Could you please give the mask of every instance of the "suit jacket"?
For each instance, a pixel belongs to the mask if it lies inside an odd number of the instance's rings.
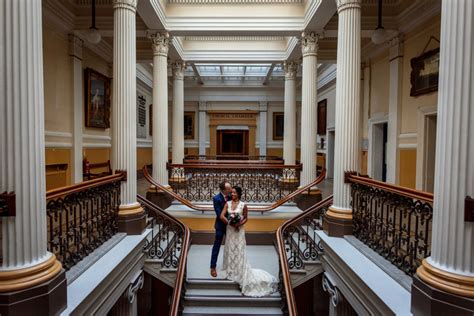
[[[213,197],[213,204],[216,215],[215,228],[217,230],[226,230],[226,224],[220,220],[220,216],[224,207],[226,202],[224,196],[220,191],[218,194]]]

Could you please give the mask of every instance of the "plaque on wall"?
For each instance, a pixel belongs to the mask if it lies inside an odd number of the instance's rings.
[[[320,135],[324,135],[326,134],[327,124],[326,126],[327,120],[327,99],[325,99],[318,102],[317,113],[317,119],[318,123],[317,128],[317,134]]]
[[[147,137],[146,120],[146,98],[143,94],[137,93],[137,137],[140,138],[145,138]]]
[[[184,115],[184,139],[194,139],[195,132],[194,127],[195,129],[195,112],[185,112]]]
[[[411,59],[411,69],[412,67],[410,82],[411,80],[411,85],[410,96],[416,96],[436,91],[438,90],[439,64],[439,48],[432,50],[427,52],[418,57]]]
[[[273,112],[273,140],[283,140],[284,134],[284,113],[282,112]]]

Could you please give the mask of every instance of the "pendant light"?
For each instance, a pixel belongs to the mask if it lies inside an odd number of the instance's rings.
[[[378,23],[377,27],[373,33],[371,37],[372,42],[377,45],[381,44],[385,42],[387,36],[386,31],[382,25],[382,0],[378,0]]]
[[[96,1],[94,0],[92,0],[92,25],[89,29],[87,33],[86,37],[88,41],[89,42],[93,44],[98,44],[101,40],[101,36],[96,27],[95,26],[95,19],[96,11],[95,13],[96,5]]]

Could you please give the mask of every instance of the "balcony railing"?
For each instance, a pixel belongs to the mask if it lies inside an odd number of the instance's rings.
[[[189,155],[184,158],[185,162],[187,160],[241,160],[245,161],[248,160],[271,161],[275,160],[284,162],[282,157],[274,156],[260,156],[238,155]]]
[[[270,165],[266,164],[262,165],[242,164],[223,165],[215,164],[211,165],[193,164],[182,164],[178,165],[170,164],[168,166],[170,183],[169,183],[175,193],[188,200],[196,202],[211,201],[213,196],[219,191],[219,184],[224,181],[228,181],[233,185],[237,185],[243,188],[242,196],[242,200],[246,202],[258,202],[271,203],[282,199],[297,189],[299,184],[301,165]]]
[[[120,182],[126,178],[124,172],[104,177],[61,188],[48,191],[46,195],[47,209],[48,250],[56,255],[66,270],[68,270],[114,235],[117,231],[117,211],[120,204]]]
[[[320,259],[321,251],[315,231],[321,230],[325,214],[329,206],[333,204],[332,195],[301,213],[297,216],[289,220],[279,227],[276,233],[280,267],[280,288],[285,305],[283,311],[290,316],[297,315],[296,303],[290,276],[290,271],[303,270],[305,262],[310,261],[315,261]]]
[[[149,259],[157,259],[162,261],[162,267],[176,269],[176,279],[170,304],[170,315],[174,316],[182,313],[182,304],[184,288],[183,283],[186,276],[186,262],[190,244],[190,229],[180,221],[162,210],[152,203],[140,196],[136,197],[146,213],[148,218],[148,227],[152,229],[152,238],[146,242],[144,249],[145,253]]]
[[[346,177],[351,184],[353,219],[353,235],[409,275],[414,275],[422,260],[430,255],[431,249],[431,239],[433,208],[433,194],[410,189],[350,174]]]

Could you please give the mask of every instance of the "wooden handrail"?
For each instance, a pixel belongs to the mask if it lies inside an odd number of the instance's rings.
[[[257,170],[261,170],[284,169],[289,169],[302,170],[302,164],[296,165],[272,164],[268,165],[254,165],[254,166],[247,164],[243,164],[239,162],[235,162],[230,166],[225,166],[230,169],[234,169]],[[187,169],[185,168],[200,169],[222,169],[222,165],[202,164],[199,163],[195,164],[185,163],[187,164],[167,164],[168,168],[182,168]]]
[[[184,159],[184,165],[193,164],[207,165],[212,164],[222,165],[235,164],[243,164],[247,165],[252,164],[262,164],[279,165],[284,164],[284,160],[266,160],[268,161],[262,160],[200,160],[188,159]]]
[[[303,219],[305,217],[310,216],[321,208],[330,203],[332,203],[333,196],[331,195],[325,199],[310,207],[310,208],[291,219],[288,220],[281,225],[277,230],[276,234],[277,246],[282,272],[283,282],[285,290],[288,309],[289,316],[296,316],[297,314],[296,306],[290,274],[287,259],[283,234],[283,231],[292,225]]]
[[[118,172],[115,174],[91,180],[86,181],[79,183],[63,187],[53,189],[46,192],[46,200],[49,200],[73,193],[76,193],[82,190],[91,188],[118,181],[122,181],[126,179],[126,172]]]
[[[180,227],[184,232],[183,239],[182,247],[177,270],[177,273],[170,306],[170,316],[177,316],[179,312],[179,305],[183,288],[184,278],[187,260],[187,256],[189,251],[190,243],[190,231],[188,227],[182,222],[178,219],[174,217],[162,210],[153,203],[150,202],[143,197],[137,194],[137,200],[141,203],[145,205],[151,210],[158,213],[162,216],[166,218],[174,223]]]
[[[392,184],[384,182],[353,174],[349,174],[347,178],[349,182],[353,183],[357,183],[378,188],[386,191],[404,196],[411,198],[433,203],[433,193],[412,189]]]
[[[298,195],[304,192],[317,185],[324,180],[327,170],[323,169],[320,175],[312,182],[302,187],[276,202],[269,206],[265,207],[257,208],[251,206],[247,206],[249,211],[258,212],[267,212],[273,210],[287,202]],[[212,206],[198,206],[194,204],[188,200],[183,198],[177,194],[169,187],[165,187],[160,184],[150,175],[148,171],[148,167],[145,165],[142,170],[143,170],[143,174],[146,180],[151,184],[158,190],[166,192],[170,194],[173,198],[177,200],[181,203],[190,208],[199,211],[212,211],[214,210]]]

